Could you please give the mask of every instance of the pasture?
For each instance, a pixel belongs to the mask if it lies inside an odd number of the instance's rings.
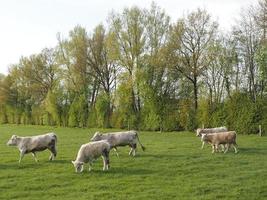
[[[267,199],[267,137],[261,137],[253,135],[238,135],[237,142],[239,146],[239,154],[234,154],[232,149],[226,154],[219,153],[211,155],[211,147],[207,145],[201,150],[201,143],[194,133],[186,132],[172,132],[168,133],[146,132],[140,131],[140,139],[146,148],[144,153],[138,144],[137,157],[128,157],[129,147],[118,148],[120,156],[118,159],[113,149],[110,154],[111,169],[106,172],[102,172],[102,159],[98,159],[93,166],[93,170],[89,173],[87,164],[82,174],[76,174],[71,161],[75,158],[81,144],[88,142],[90,136],[92,136],[96,129],[61,128],[42,126],[30,126],[0,125],[0,199],[8,200],[15,199],[24,200],[29,199],[33,200],[52,199],[76,200],[91,199],[165,199],[206,199],[249,199]],[[31,154],[25,155],[20,166],[18,162],[19,152],[16,147],[7,147],[6,143],[13,133],[23,136],[42,134],[53,130],[58,136],[58,155],[55,161],[48,161],[49,151],[36,153],[39,160],[36,164]]]

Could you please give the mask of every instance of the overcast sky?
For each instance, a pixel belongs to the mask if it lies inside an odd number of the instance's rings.
[[[46,47],[50,48],[55,46],[57,42],[56,37],[56,33],[60,32],[66,37],[71,29],[78,24],[86,28],[88,32],[92,31],[95,26],[102,22],[105,22],[110,11],[113,10],[120,13],[125,7],[129,7],[136,5],[142,8],[149,8],[151,4],[152,0],[0,0],[0,73],[7,74],[9,64],[18,63],[20,56],[28,56],[35,53],[39,53],[42,49]],[[240,13],[242,8],[246,7],[252,4],[256,4],[258,0],[154,0],[156,4],[165,10],[167,14],[171,16],[172,21],[175,21],[189,11],[195,10],[197,7],[204,8],[211,14],[214,19],[219,21],[221,30],[230,30],[231,26],[234,24]]]

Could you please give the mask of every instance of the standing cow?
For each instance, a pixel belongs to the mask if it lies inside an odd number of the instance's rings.
[[[211,144],[213,149],[212,152],[213,153],[218,151],[219,144],[220,145],[226,145],[226,148],[224,152],[225,153],[227,152],[230,146],[232,144],[236,154],[238,152],[237,147],[236,138],[237,136],[235,131],[229,131],[227,132],[223,132],[208,134],[202,134],[201,139],[203,142],[207,142]]]
[[[141,143],[138,136],[138,132],[133,130],[129,131],[118,132],[106,133],[105,134],[98,132],[97,131],[91,139],[91,141],[95,141],[106,140],[116,152],[118,157],[117,148],[115,147],[121,146],[125,146],[129,145],[131,148],[129,155],[131,155],[135,156],[136,153],[137,143],[138,142],[144,152],[145,148]]]
[[[8,146],[15,146],[19,149],[20,153],[19,163],[21,163],[21,161],[25,154],[29,153],[33,153],[32,154],[36,162],[38,162],[38,160],[36,156],[36,152],[41,151],[43,151],[47,149],[51,151],[51,154],[49,160],[54,160],[57,154],[56,146],[57,142],[57,137],[55,133],[48,133],[43,135],[31,136],[22,137],[15,135],[13,135],[7,143]]]
[[[91,167],[94,160],[95,160],[99,157],[102,156],[103,160],[103,171],[109,169],[109,158],[110,144],[106,141],[95,141],[97,142],[92,142],[85,144],[82,145],[79,150],[75,161],[71,161],[74,166],[77,173],[83,171],[83,167],[85,163],[89,163],[89,171],[91,171]]]
[[[225,132],[229,130],[224,126],[223,127],[209,128],[198,128],[196,131],[196,136],[201,137],[203,133],[204,134],[210,134],[212,133]],[[206,142],[204,141],[202,141],[202,144],[201,149],[203,149]],[[223,150],[224,149],[224,145],[222,145]]]

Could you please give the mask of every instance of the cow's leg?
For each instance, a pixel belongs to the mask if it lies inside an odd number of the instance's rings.
[[[20,153],[19,163],[20,165],[21,161],[23,158],[25,154],[25,150],[21,150]]]
[[[235,151],[235,153],[238,153],[237,146],[236,142],[235,144],[234,142],[233,147]]]
[[[50,150],[51,154],[49,158],[50,161],[55,159],[55,158],[57,154],[57,152],[55,144],[51,145],[47,148]]]
[[[136,151],[137,148],[137,144],[133,144],[132,146],[133,150],[133,156],[137,155],[136,154],[137,149]]]
[[[118,150],[115,146],[114,149],[115,152],[117,157],[119,157]]]
[[[130,144],[131,149],[129,153],[129,155],[132,155],[133,149],[131,145]]]
[[[129,155],[135,156],[136,152],[136,146],[138,145],[134,144],[133,144],[128,145],[132,148],[131,149],[129,153]]]
[[[217,153],[221,150],[218,149],[220,149],[220,145],[218,144],[215,145],[216,148],[215,149]]]
[[[228,153],[227,152],[229,149],[229,144],[225,144],[226,146],[224,153]]]
[[[212,153],[216,152],[215,151],[215,145],[212,145]]]
[[[51,139],[50,143],[49,143],[47,148],[50,150],[51,154],[49,158],[50,161],[55,159],[56,155],[57,155],[56,144],[56,139],[52,138],[54,139]]]
[[[103,165],[103,171],[104,171],[109,169],[109,151],[106,149],[104,149],[102,153]]]
[[[225,144],[221,144],[221,151],[224,152],[225,150]]]
[[[89,163],[89,173],[92,169],[92,164],[90,160]]]
[[[224,146],[225,145],[222,144],[218,145],[218,152],[224,152]]]
[[[38,162],[38,160],[36,156],[36,154],[37,153],[33,152],[32,153],[33,158],[34,156],[35,162]]]
[[[202,148],[203,150],[205,143],[206,142],[202,142],[201,150]]]
[[[107,164],[105,156],[102,156],[103,164],[103,171],[107,170]]]

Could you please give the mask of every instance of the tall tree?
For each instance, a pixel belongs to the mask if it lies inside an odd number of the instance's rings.
[[[107,105],[106,106],[105,111],[102,111],[104,115],[105,120],[104,127],[110,127],[110,121],[112,109],[111,106],[111,93],[114,87],[118,69],[116,61],[113,56],[112,48],[111,46],[114,38],[112,33],[106,33],[102,24],[96,27],[92,36],[88,41],[88,58],[87,56],[89,66],[92,68],[91,74],[99,83],[106,96]]]
[[[87,125],[88,116],[90,111],[94,105],[99,86],[98,81],[91,76],[91,68],[88,64],[88,36],[86,30],[80,26],[76,26],[69,34],[69,39],[62,39],[58,36],[59,45],[58,46],[60,54],[60,62],[63,69],[65,87],[67,88],[65,92],[69,97],[68,101],[70,102],[69,119],[69,123],[73,126],[81,126],[83,127]]]
[[[170,106],[171,102],[171,95],[173,98],[174,90],[174,86],[175,82],[171,76],[168,63],[167,56],[168,53],[166,48],[168,40],[170,28],[170,17],[161,9],[153,2],[150,9],[145,11],[145,39],[146,37],[144,63],[141,71],[142,75],[142,95],[144,103],[144,109],[146,109],[144,120],[144,125],[152,129],[159,129],[162,131],[164,128],[164,119],[167,119],[169,113],[167,111]]]
[[[111,30],[114,34],[119,50],[118,59],[118,63],[122,68],[128,72],[132,84],[131,91],[132,104],[132,108],[139,122],[140,118],[141,104],[139,85],[138,80],[138,76],[140,69],[142,66],[142,62],[144,54],[145,37],[144,32],[145,27],[144,26],[144,12],[137,7],[133,7],[129,9],[125,8],[122,14],[114,14],[114,13],[110,16],[110,20]]]
[[[208,67],[211,61],[208,55],[208,50],[210,45],[216,37],[218,24],[212,20],[209,14],[204,10],[199,9],[195,11],[190,13],[185,17],[179,20],[173,28],[172,38],[170,41],[172,45],[175,57],[174,60],[176,60],[173,67],[178,73],[182,73],[193,85],[194,99],[194,104],[195,110],[197,110],[198,104],[198,84],[199,78],[202,74],[204,70]]]
[[[256,53],[258,49],[260,40],[260,34],[259,29],[258,29],[254,20],[254,9],[253,7],[249,7],[248,9],[243,10],[242,15],[241,13],[241,18],[237,26],[234,27],[234,31],[233,33],[235,36],[238,43],[241,64],[248,78],[244,80],[246,80],[247,87],[250,95],[253,101],[256,101],[257,97],[258,78],[259,70],[257,65],[256,64]]]

